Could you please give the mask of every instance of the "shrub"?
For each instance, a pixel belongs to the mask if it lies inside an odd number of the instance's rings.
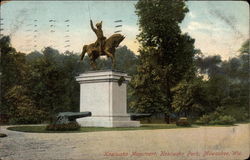
[[[36,107],[33,100],[28,96],[27,92],[27,88],[26,88],[22,86],[18,85],[13,87],[6,93],[5,97],[7,101],[10,105],[9,110],[9,118],[10,116],[9,123],[12,124],[33,124],[40,123],[43,121],[44,121],[48,114],[44,111]]]
[[[234,117],[230,115],[220,115],[216,112],[212,113],[208,115],[204,115],[201,117],[200,118],[200,119],[196,121],[196,123],[201,124],[205,124],[205,125],[209,124],[213,124],[214,126],[214,124],[227,125],[231,125],[235,123],[236,121]]]
[[[46,118],[48,114],[45,112],[41,110],[37,109],[33,107],[18,107],[16,111],[16,114],[11,117],[9,121],[10,124],[35,124],[42,123]]]
[[[186,117],[181,117],[176,123],[177,126],[187,126],[185,127],[190,126],[191,126],[191,125]]]
[[[210,121],[210,116],[208,115],[202,115],[204,116],[200,117],[200,119],[196,121],[196,123],[201,124],[208,124]]]
[[[247,110],[243,107],[235,106],[225,106],[225,110],[222,112],[226,114],[224,115],[230,115],[236,119],[236,121],[246,121],[248,118],[248,114]]]
[[[71,123],[63,124],[57,124],[53,123],[46,126],[46,130],[53,131],[69,131],[78,130],[80,129],[80,125],[76,122],[69,122]]]
[[[214,120],[215,121],[210,121],[209,124],[214,124],[229,125],[233,125],[235,122],[236,121],[235,118],[229,115],[225,115],[223,116],[219,116],[218,119]]]

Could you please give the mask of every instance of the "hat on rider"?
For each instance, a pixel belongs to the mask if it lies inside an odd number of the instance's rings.
[[[96,26],[97,28],[102,27],[102,20],[101,22],[96,24]]]

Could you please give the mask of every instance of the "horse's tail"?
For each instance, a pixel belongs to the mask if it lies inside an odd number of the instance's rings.
[[[81,56],[80,59],[80,60],[84,60],[83,59],[87,50],[87,45],[84,45],[82,51],[81,55],[79,56]]]

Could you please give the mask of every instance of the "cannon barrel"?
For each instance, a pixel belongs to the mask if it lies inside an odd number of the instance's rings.
[[[88,111],[84,112],[62,112],[57,115],[56,118],[53,123],[58,124],[67,124],[71,122],[76,122],[77,117],[78,118],[87,117],[92,115],[92,113]]]
[[[92,113],[90,112],[80,112],[76,113],[73,113],[69,115],[68,116],[69,120],[71,121],[76,119],[79,118],[85,117],[92,116]]]
[[[78,118],[87,117],[92,115],[91,112],[87,111],[85,112],[62,112],[57,115],[57,118],[62,117],[64,117],[71,121],[72,121]]]

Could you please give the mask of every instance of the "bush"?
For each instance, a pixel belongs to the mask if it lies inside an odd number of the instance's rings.
[[[19,85],[16,85],[9,89],[5,96],[4,96],[10,107],[8,113],[10,118],[9,121],[10,124],[33,124],[40,123],[44,121],[48,115],[48,113],[36,107],[34,101],[28,96],[27,92],[27,88],[24,87]]]
[[[176,123],[177,126],[187,126],[185,127],[191,126],[191,125],[186,117],[181,117]]]
[[[230,115],[236,119],[236,121],[246,121],[248,118],[248,112],[244,107],[234,106],[225,106],[225,110],[222,112],[226,114],[224,115]]]
[[[213,124],[228,125],[232,125],[236,122],[235,118],[229,115],[225,115],[223,116],[219,116],[218,119],[214,120],[215,121],[210,121],[209,124]]]
[[[217,111],[216,113],[212,113],[208,115],[204,115],[201,117],[200,118],[200,119],[196,121],[196,123],[201,124],[206,124],[204,125],[210,124],[215,125],[213,124],[227,125],[231,125],[235,123],[236,121],[234,117],[230,115],[218,115]]]
[[[55,124],[53,123],[46,126],[46,130],[53,131],[68,131],[79,130],[81,126],[76,122],[69,122],[71,123],[63,124]]]
[[[17,112],[13,115],[14,116],[10,118],[9,123],[12,124],[36,124],[41,123],[45,120],[48,115],[47,113],[41,110],[37,109],[34,107],[18,107],[15,112]]]
[[[200,119],[195,122],[198,124],[208,124],[210,121],[210,119],[209,115],[202,115],[204,116],[200,117]]]

